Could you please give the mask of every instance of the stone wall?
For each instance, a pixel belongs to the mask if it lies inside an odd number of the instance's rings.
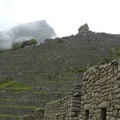
[[[62,99],[48,103],[47,103],[45,107],[44,120],[120,120],[120,58],[119,60],[115,60],[110,63],[111,64],[106,64],[92,67],[85,72],[82,86],[78,84],[75,84],[73,89],[71,90],[67,96]],[[27,120],[36,120],[34,119],[24,119]],[[44,118],[40,119],[42,120]]]
[[[84,75],[84,79],[82,89],[81,105],[81,109],[82,113],[79,116],[79,120],[88,120],[89,117],[89,120],[120,120],[120,60],[115,60],[109,64],[101,65],[98,67],[93,67],[87,70],[85,74]]]
[[[45,111],[44,120],[73,120],[73,119],[77,120],[78,117],[80,113],[80,109],[81,105],[80,107],[81,102],[80,100],[81,96],[80,98],[81,94],[81,86],[77,84],[76,84],[73,89],[69,92],[68,96],[64,97],[64,98],[57,101],[53,101],[49,103],[47,103],[45,107]]]
[[[23,120],[43,120],[44,116],[44,109],[38,109],[34,111],[33,114],[24,116],[22,119]]]

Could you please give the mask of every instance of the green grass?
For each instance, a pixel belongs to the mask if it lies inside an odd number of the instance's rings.
[[[68,92],[32,92],[35,94],[62,94],[60,93],[64,94],[62,93],[67,94],[68,94]]]
[[[103,62],[104,64],[107,63],[111,62],[112,60],[117,59],[120,57],[120,46],[115,46],[113,50],[109,53],[109,55],[104,58]]]
[[[17,106],[5,105],[0,105],[0,107],[9,108],[14,108],[18,109],[16,108],[23,109],[37,109],[39,107],[31,106]]]
[[[120,57],[120,46],[116,46],[118,47],[115,47],[112,53],[112,57],[115,58],[116,58]]]
[[[72,69],[72,70],[67,73],[69,74],[78,74],[86,71],[88,69],[86,68],[76,68]]]
[[[0,89],[4,89],[15,90],[32,90],[32,87],[19,82],[11,80],[5,80],[1,82],[0,85]]]
[[[13,115],[5,114],[0,114],[0,117],[4,117],[15,118],[19,118],[20,116]]]

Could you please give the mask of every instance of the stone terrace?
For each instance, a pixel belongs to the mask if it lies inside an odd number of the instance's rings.
[[[119,36],[102,33],[94,33],[89,31],[85,34],[87,35],[79,34],[72,36],[61,38],[57,38],[54,40],[47,40],[42,44],[38,46],[34,46],[29,48],[25,48],[0,54],[0,82],[7,80],[12,80],[23,83],[28,86],[32,87],[32,90],[19,90],[7,89],[11,86],[6,86],[9,87],[0,90],[1,95],[0,102],[0,109],[1,107],[0,116],[1,120],[11,120],[18,119],[19,116],[24,115],[28,113],[31,113],[34,109],[39,108],[43,108],[47,102],[59,99],[64,97],[67,93],[73,86],[73,84],[78,83],[82,83],[82,79],[83,73],[87,67],[96,64],[100,61],[104,60],[106,56],[108,56],[110,51],[113,48],[120,45],[120,38]]]

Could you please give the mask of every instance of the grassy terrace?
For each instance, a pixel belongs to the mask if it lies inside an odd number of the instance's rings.
[[[54,100],[62,98],[67,94],[67,91],[71,90],[75,83],[79,83],[82,82],[82,76],[87,67],[96,64],[100,61],[104,59],[106,54],[109,55],[109,50],[113,50],[112,49],[114,45],[120,46],[120,39],[114,36],[95,33],[90,32],[84,36],[83,35],[79,35],[62,38],[59,38],[54,40],[50,40],[49,42],[41,44],[42,45],[32,47],[19,49],[14,51],[8,51],[0,54],[0,95],[1,93],[0,102],[0,120],[16,120],[22,113],[26,114],[30,112],[30,111],[39,107],[44,107],[45,103]],[[116,48],[114,54],[119,54],[119,48]]]
[[[40,107],[30,106],[16,106],[4,105],[0,105],[0,109],[1,107],[6,108],[13,108],[26,109],[36,109]]]
[[[27,91],[25,90],[29,91],[27,90],[32,90],[32,87],[29,86],[19,82],[11,80],[5,80],[1,82],[0,85],[0,89],[9,90],[20,90],[24,91],[22,90]]]
[[[5,117],[10,118],[20,118],[20,116],[13,115],[5,114],[0,114],[0,117],[4,117],[5,119]]]

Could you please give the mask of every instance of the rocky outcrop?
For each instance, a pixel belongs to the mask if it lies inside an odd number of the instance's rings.
[[[84,34],[89,31],[89,28],[87,23],[83,25],[78,29],[78,34]]]

